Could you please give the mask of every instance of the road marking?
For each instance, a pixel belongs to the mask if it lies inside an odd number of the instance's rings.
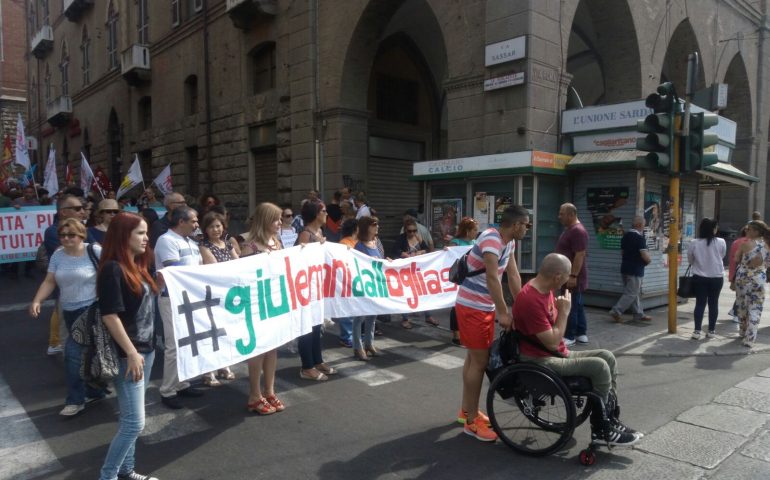
[[[0,376],[0,441],[0,478],[20,480],[45,477],[50,473],[62,470],[63,467],[38,430],[1,375]]]
[[[5,305],[0,305],[0,312],[24,311],[28,309],[31,302],[24,302],[20,303]],[[41,303],[41,307],[52,307],[56,304],[54,300],[47,300]]]
[[[393,339],[387,338],[377,340],[376,343],[377,348],[381,348],[386,350],[406,357],[424,363],[447,370],[463,367],[464,359],[451,355],[439,352],[434,352],[403,342]]]

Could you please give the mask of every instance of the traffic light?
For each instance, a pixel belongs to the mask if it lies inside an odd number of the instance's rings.
[[[690,116],[688,137],[682,142],[682,146],[683,172],[692,172],[714,164],[718,162],[718,157],[716,153],[704,153],[704,149],[717,144],[719,135],[711,133],[704,133],[707,129],[718,124],[718,115],[711,113],[699,112],[701,113],[692,113]]]
[[[670,81],[662,84],[657,88],[657,92],[650,95],[646,98],[645,105],[654,111],[643,120],[637,120],[637,131],[646,135],[641,138],[637,138],[636,145],[637,150],[649,152],[644,156],[637,156],[637,167],[642,168],[648,168],[668,170],[672,168],[674,139],[675,116],[679,105],[673,86]]]

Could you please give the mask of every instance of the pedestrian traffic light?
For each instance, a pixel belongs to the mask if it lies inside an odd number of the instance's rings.
[[[637,166],[641,168],[649,168],[669,170],[673,166],[672,161],[674,157],[674,131],[675,115],[678,110],[678,102],[673,86],[670,81],[662,84],[657,88],[657,92],[648,96],[644,102],[647,107],[653,109],[653,113],[649,115],[643,120],[637,120],[637,131],[646,135],[641,138],[637,138],[636,149],[650,153],[637,157]]]
[[[719,135],[711,133],[704,133],[707,129],[718,124],[718,114],[700,112],[690,114],[689,129],[688,136],[682,143],[683,172],[691,172],[702,169],[707,166],[712,165],[718,162],[718,157],[716,153],[704,153],[704,149],[717,144]]]

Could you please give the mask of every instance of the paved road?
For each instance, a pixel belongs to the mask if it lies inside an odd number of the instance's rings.
[[[770,356],[762,343],[752,355],[737,347],[729,320],[719,323],[720,338],[709,343],[687,340],[688,306],[681,306],[681,335],[665,335],[665,309],[651,312],[655,318],[650,324],[614,324],[604,312],[590,311],[592,346],[607,346],[619,354],[621,394],[624,421],[648,434],[636,448],[600,452],[595,467],[581,467],[576,458],[589,439],[587,426],[579,428],[565,450],[542,460],[518,456],[501,444],[483,444],[464,435],[453,420],[458,404],[463,350],[448,344],[447,330],[420,325],[408,332],[396,322],[382,325],[386,335],[378,343],[386,355],[367,364],[353,361],[349,350],[338,347],[333,335],[324,335],[326,360],[340,368],[341,375],[326,383],[307,382],[298,378],[299,362],[294,354],[280,354],[277,389],[288,407],[285,412],[262,418],[245,412],[247,386],[243,366],[236,368],[239,379],[188,402],[189,410],[169,411],[159,403],[158,385],[161,360],[157,359],[148,396],[147,425],[138,445],[138,466],[163,480],[188,479],[319,478],[323,479],[490,478],[643,479],[652,478],[770,478]],[[79,417],[67,419],[58,416],[64,394],[62,358],[45,356],[47,326],[26,316],[23,303],[32,296],[35,284],[25,278],[9,284],[3,277],[0,304],[0,478],[53,479],[95,479],[117,422],[115,397],[88,407]],[[760,329],[761,341],[770,341],[770,328]],[[731,302],[727,291],[723,303]]]

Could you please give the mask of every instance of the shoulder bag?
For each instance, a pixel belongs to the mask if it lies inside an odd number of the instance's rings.
[[[677,292],[677,296],[684,298],[694,298],[695,296],[693,283],[693,279],[691,275],[691,265],[689,265],[684,276],[679,276],[679,280]]]

